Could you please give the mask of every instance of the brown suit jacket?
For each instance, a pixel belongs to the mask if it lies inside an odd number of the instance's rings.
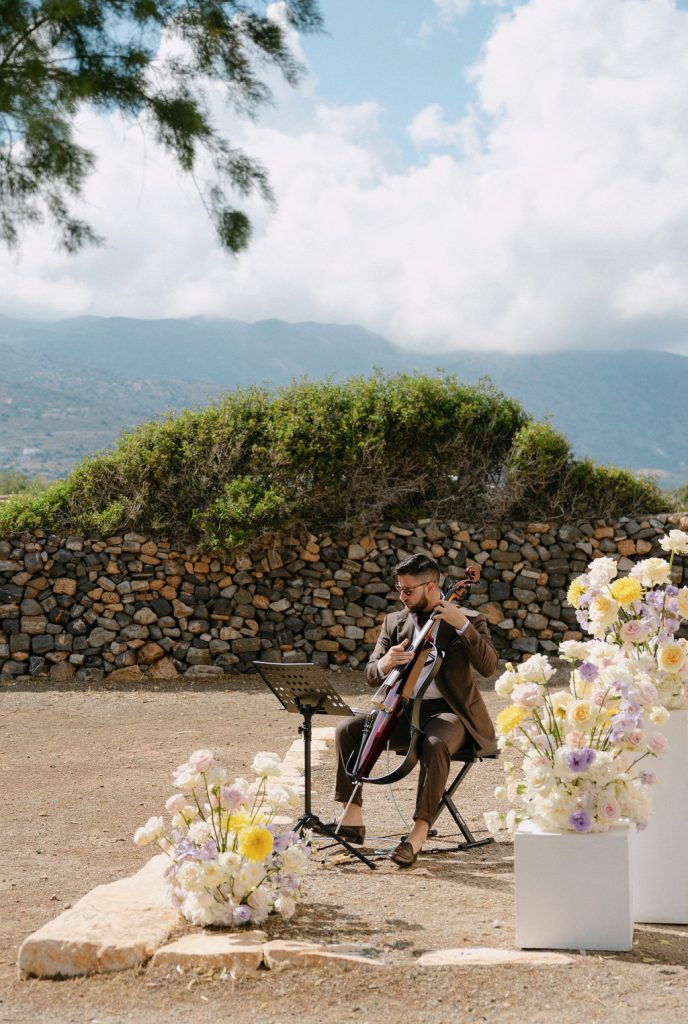
[[[483,676],[492,675],[498,669],[498,656],[491,640],[486,620],[482,615],[467,609],[461,609],[471,619],[462,636],[446,623],[441,621],[437,640],[438,649],[444,652],[444,661],[434,680],[444,698],[463,723],[467,731],[475,742],[478,752],[494,753],[497,748],[493,724],[473,676],[472,666]],[[365,678],[370,686],[378,687],[380,683],[377,663],[390,648],[406,639],[411,641],[414,630],[413,618],[407,610],[389,613],[384,619],[380,635],[365,670]]]

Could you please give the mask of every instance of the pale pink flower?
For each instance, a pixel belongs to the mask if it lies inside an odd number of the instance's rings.
[[[189,756],[188,763],[194,772],[206,772],[211,768],[214,763],[214,755],[212,751],[205,749],[199,749]]]
[[[649,624],[643,621],[635,619],[631,619],[623,623],[620,629],[620,636],[623,642],[637,644],[647,641],[650,631]]]
[[[522,708],[530,709],[538,706],[542,701],[541,689],[535,682],[526,682],[515,686],[512,693],[512,699],[513,703]]]
[[[649,738],[648,743],[649,749],[658,756],[662,756],[666,751],[668,747],[668,740],[662,733],[657,733]]]

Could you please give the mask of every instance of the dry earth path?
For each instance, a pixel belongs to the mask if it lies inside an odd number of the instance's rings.
[[[112,881],[141,867],[148,855],[130,842],[134,828],[161,809],[171,790],[170,771],[198,746],[210,747],[234,773],[247,772],[256,750],[271,749],[283,756],[295,738],[299,719],[278,710],[274,697],[252,676],[207,688],[90,690],[6,687],[0,690],[0,745],[5,783],[4,820],[0,838],[0,885],[4,901],[0,924],[0,1022],[39,1022],[43,1024],[171,1024],[233,1022],[284,1024],[291,1021],[366,1024],[464,1022],[616,1022],[637,1016],[646,1024],[688,1020],[688,927],[638,926],[631,954],[574,954],[569,966],[541,967],[530,964],[442,967],[417,965],[418,956],[431,950],[459,947],[514,948],[513,846],[507,841],[466,853],[450,851],[423,857],[406,873],[383,860],[375,873],[355,862],[316,867],[308,879],[306,899],[293,922],[270,921],[268,935],[352,946],[383,961],[383,966],[257,972],[241,980],[173,972],[156,976],[145,970],[55,982],[17,979],[16,956],[21,940],[97,884]],[[404,830],[413,806],[414,777],[395,788],[395,803],[387,786],[366,793],[368,826],[379,849]],[[463,786],[461,805],[472,828],[483,830],[482,813],[493,805],[492,790],[501,776],[497,763],[478,766]],[[314,806],[325,818],[331,814],[331,753],[314,773]],[[367,691],[359,676],[331,675],[332,683],[359,707]],[[493,714],[501,707],[487,681],[482,688]]]

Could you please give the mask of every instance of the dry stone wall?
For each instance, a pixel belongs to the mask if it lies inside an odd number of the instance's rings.
[[[501,657],[519,659],[535,651],[554,652],[560,640],[579,637],[575,615],[564,599],[569,582],[596,555],[618,556],[622,570],[629,569],[636,559],[662,554],[658,541],[673,524],[688,529],[688,517],[675,515],[646,518],[470,527],[454,521],[394,524],[363,535],[348,533],[282,539],[279,543],[229,561],[133,533],[105,539],[47,535],[40,531],[0,541],[0,679],[49,676],[55,682],[171,678],[181,674],[197,679],[250,670],[253,660],[312,661],[323,665],[359,668],[367,661],[385,613],[397,605],[391,570],[400,559],[420,551],[434,556],[449,579],[463,576],[466,565],[479,564],[482,576],[466,601],[486,615]],[[679,559],[676,570],[679,582],[685,571]]]

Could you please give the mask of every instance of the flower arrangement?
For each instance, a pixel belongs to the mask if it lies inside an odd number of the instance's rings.
[[[300,801],[294,790],[278,782],[282,766],[276,753],[258,752],[252,765],[256,778],[250,783],[240,777],[232,780],[210,750],[198,750],[174,771],[174,782],[178,792],[165,802],[172,821],[169,830],[161,816],[152,817],[134,834],[134,842],[139,846],[156,845],[172,860],[166,872],[171,900],[189,922],[196,925],[238,926],[263,923],[272,911],[287,919],[293,917],[303,877],[309,863],[310,849],[295,832],[279,833],[274,820],[277,813],[293,813]]]
[[[507,812],[489,812],[484,816],[491,832],[505,826],[512,832],[526,816],[546,830],[605,831],[624,818],[643,828],[647,823],[650,807],[649,787],[656,777],[636,767],[645,758],[662,754],[666,748],[666,738],[654,729],[669,717],[665,708],[657,704],[657,691],[648,676],[617,646],[597,639],[582,644],[571,640],[560,645],[561,655],[572,664],[569,688],[550,692],[548,684],[554,670],[546,657],[537,654],[518,666],[508,665],[494,686],[500,695],[511,697],[512,703],[498,714],[496,724],[500,749],[513,749],[523,754],[521,765],[505,762],[506,785],[497,788],[496,796],[511,806]]]
[[[506,785],[498,787],[495,795],[511,806],[508,811],[485,814],[488,827],[493,831],[504,825],[512,831],[524,817],[531,817],[541,828],[582,832],[605,831],[623,818],[644,829],[650,812],[650,788],[656,777],[637,767],[647,756],[662,756],[668,743],[657,729],[670,717],[667,708],[688,707],[688,644],[674,635],[683,619],[688,619],[688,587],[678,588],[671,583],[674,556],[688,554],[688,534],[674,529],[659,543],[670,559],[650,558],[638,562],[626,577],[619,577],[617,560],[599,556],[571,584],[567,593],[582,629],[593,637],[587,641],[566,641],[559,645],[560,657],[571,665],[568,689],[550,692],[548,684],[554,670],[544,656],[536,654],[516,668],[510,664],[494,685],[497,693],[513,702],[499,713],[496,722],[500,750],[511,748],[523,755],[521,764],[505,763]]]
[[[641,671],[650,675],[658,691],[658,702],[669,708],[688,708],[688,642],[674,637],[681,620],[688,620],[688,587],[679,588],[672,583],[672,569],[675,556],[688,554],[688,534],[680,530],[672,530],[660,542],[661,548],[670,554],[669,560],[657,557],[647,558],[636,563],[627,576],[617,578],[618,566],[614,559],[604,557],[594,560],[583,574],[572,581],[568,591],[568,599],[575,609],[578,622],[585,632],[620,647],[627,657],[637,660]]]

